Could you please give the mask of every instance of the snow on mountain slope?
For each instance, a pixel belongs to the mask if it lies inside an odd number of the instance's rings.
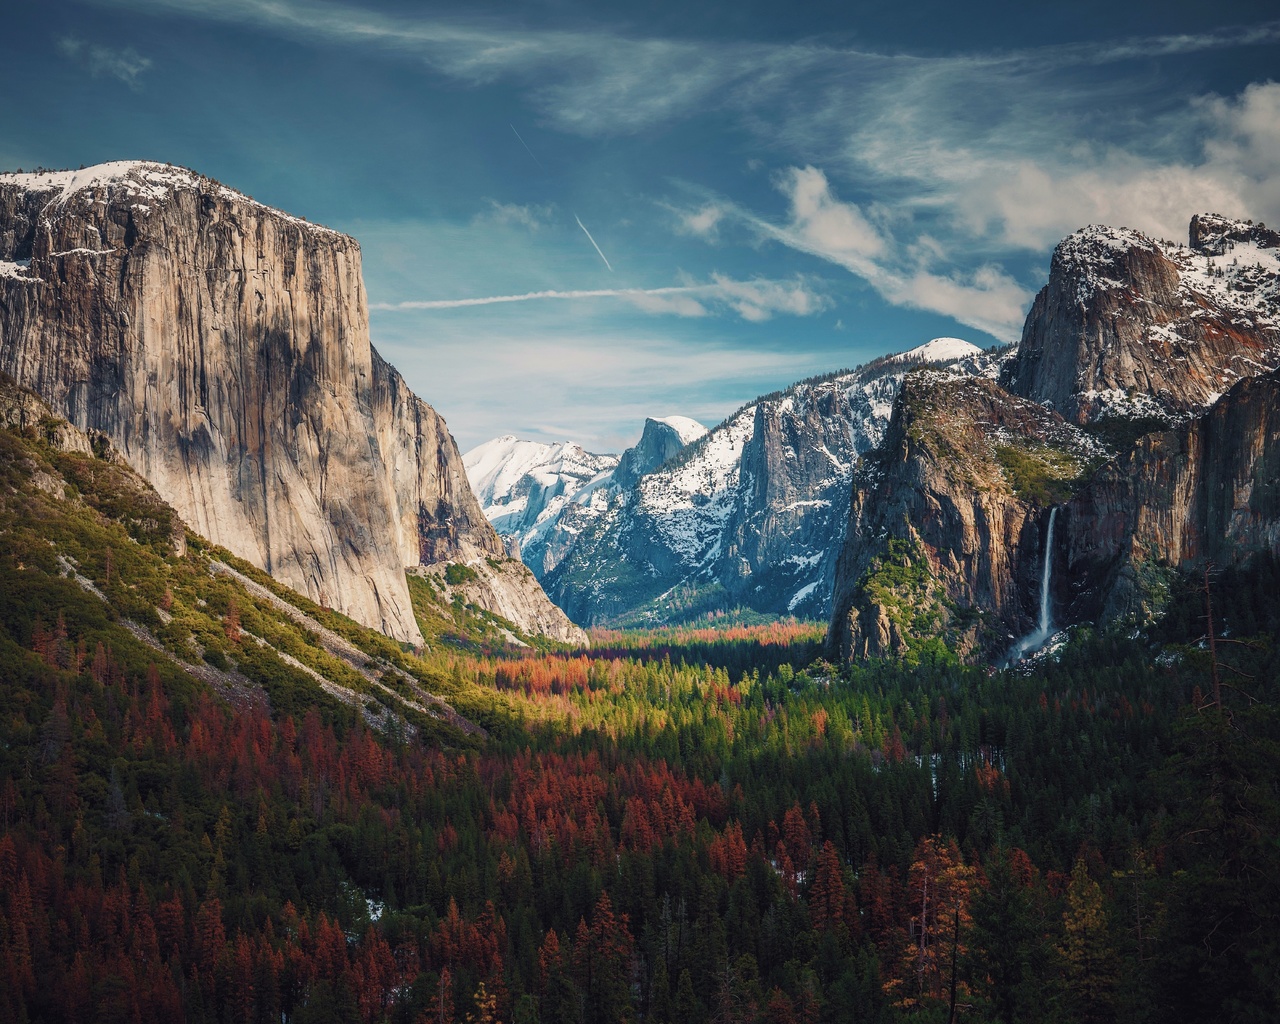
[[[564,508],[585,488],[605,478],[618,464],[617,455],[592,453],[571,442],[551,444],[520,439],[507,435],[481,444],[462,456],[468,478],[486,516],[500,535],[516,538],[524,553],[549,529]]]
[[[691,444],[707,433],[707,428],[702,424],[688,417],[674,415],[665,417],[655,417],[655,422],[670,426],[677,434],[681,442],[685,445]]]
[[[984,351],[977,346],[958,338],[943,337],[934,339],[922,345],[902,353],[888,357],[887,361],[894,363],[911,362],[915,363],[938,362],[949,362],[978,356]]]
[[[1048,282],[1033,304],[1018,352],[1000,379],[1007,390],[1050,406],[1079,425],[1111,418],[1157,418],[1176,422],[1201,414],[1242,378],[1255,376],[1280,366],[1280,234],[1261,226],[1202,213],[1191,220],[1190,245],[1156,241],[1132,229],[1091,226],[1068,236],[1055,250]]]
[[[834,568],[848,512],[852,471],[859,457],[881,444],[901,380],[913,367],[941,363],[968,375],[994,376],[1006,353],[991,354],[958,339],[937,339],[907,352],[877,360],[856,370],[813,379],[750,402],[657,470],[641,477],[634,488],[616,496],[580,529],[574,543],[543,583],[576,622],[592,623],[618,618],[656,601],[645,613],[657,619],[672,613],[676,602],[748,606],[769,612],[824,616],[829,605]]]

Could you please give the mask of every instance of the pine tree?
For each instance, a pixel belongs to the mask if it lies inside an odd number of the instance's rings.
[[[1063,965],[1064,1000],[1071,1019],[1086,1024],[1097,1024],[1115,1019],[1115,991],[1117,979],[1116,955],[1111,940],[1103,893],[1100,886],[1090,878],[1084,858],[1076,859],[1066,895],[1066,908],[1063,916],[1064,936],[1059,952]]]

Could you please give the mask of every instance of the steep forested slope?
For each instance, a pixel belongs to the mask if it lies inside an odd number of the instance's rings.
[[[874,662],[839,672],[817,660],[822,633],[804,625],[598,636],[591,654],[504,646],[502,625],[465,606],[461,569],[414,592],[429,647],[422,658],[289,592],[182,530],[167,507],[96,439],[72,432],[18,393],[0,441],[0,1018],[23,1021],[749,1021],[946,1020],[953,996],[966,1020],[1250,1020],[1275,1018],[1278,800],[1280,565],[1269,559],[1210,580],[1215,647],[1205,648],[1203,579],[1172,586],[1168,615],[1149,636],[1080,635],[1059,657],[1017,674],[922,660],[917,666]]]

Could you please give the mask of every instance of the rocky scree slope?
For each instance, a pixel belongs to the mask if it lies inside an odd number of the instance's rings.
[[[1271,494],[1280,469],[1275,462],[1275,366],[1280,363],[1280,237],[1265,227],[1205,214],[1192,218],[1189,247],[1160,244],[1127,229],[1089,228],[1068,237],[1055,251],[1049,279],[1028,316],[1021,344],[983,395],[936,373],[913,380],[899,395],[888,442],[860,468],[853,490],[850,523],[838,570],[830,640],[844,657],[912,652],[932,636],[965,657],[996,657],[1035,620],[1050,508],[1062,510],[1054,550],[1047,553],[1057,623],[1147,616],[1164,600],[1173,570],[1242,559],[1257,550],[1279,550],[1280,524]]]
[[[370,345],[359,245],[349,237],[274,210],[194,172],[157,163],[121,162],[79,171],[0,175],[0,367],[80,429],[102,432],[194,529],[316,601],[403,641],[421,643],[403,569],[426,558],[504,557],[504,550],[469,493],[456,446],[434,411],[416,399]],[[563,638],[580,636],[566,620]]]
[[[742,606],[770,613],[819,616],[827,614],[836,559],[846,523],[851,473],[858,456],[880,444],[898,387],[910,368],[936,363],[964,368],[968,372],[996,372],[996,358],[956,338],[939,340],[859,369],[809,380],[751,402],[659,468],[640,477],[632,487],[600,499],[563,559],[542,579],[550,594],[577,622],[595,623],[629,617],[638,621],[663,621],[713,609]]]

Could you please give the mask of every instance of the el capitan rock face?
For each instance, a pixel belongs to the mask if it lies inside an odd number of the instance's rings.
[[[359,245],[351,238],[276,211],[190,171],[159,164],[126,161],[77,172],[0,175],[0,368],[38,393],[78,428],[101,431],[196,531],[258,565],[292,587],[398,639],[421,642],[403,572],[407,563],[503,551],[470,495],[456,447],[433,409],[416,399],[370,345]]]

